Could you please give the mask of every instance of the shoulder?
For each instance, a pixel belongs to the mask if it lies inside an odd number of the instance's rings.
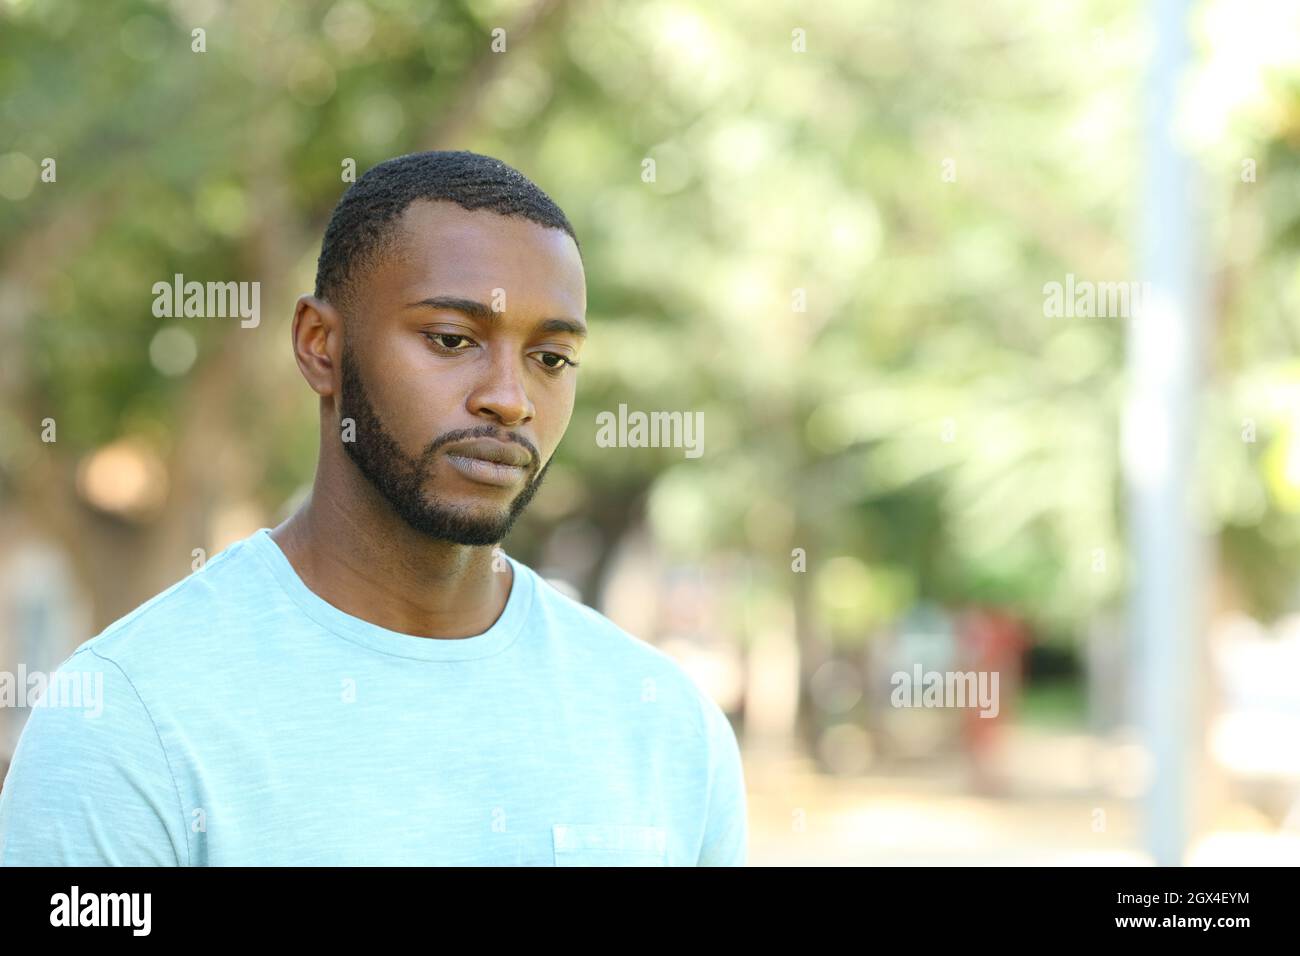
[[[546,630],[563,635],[562,651],[573,665],[599,672],[603,679],[619,683],[637,682],[642,700],[657,700],[676,705],[689,716],[692,728],[698,735],[711,742],[718,740],[719,724],[730,725],[719,706],[672,656],[645,640],[631,633],[600,612],[563,592],[532,569],[523,566],[534,580],[536,588],[532,615]]]
[[[192,658],[203,643],[194,638],[209,634],[223,619],[229,609],[238,607],[241,597],[247,597],[248,581],[264,577],[256,566],[259,560],[251,548],[249,538],[234,543],[207,561],[204,566],[178,581],[111,623],[96,635],[80,644],[64,662],[64,667],[98,658],[109,661],[133,677],[169,667],[179,659]]]

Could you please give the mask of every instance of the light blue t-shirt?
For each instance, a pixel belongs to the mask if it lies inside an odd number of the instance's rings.
[[[394,632],[338,610],[308,588],[264,527],[81,645],[62,665],[24,727],[0,799],[0,863],[8,865],[745,865],[747,849],[747,804],[737,739],[725,714],[670,657],[567,596],[506,554],[515,575],[505,611],[487,631],[465,639],[431,639]]]

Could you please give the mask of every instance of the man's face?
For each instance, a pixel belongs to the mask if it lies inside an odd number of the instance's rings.
[[[398,225],[398,249],[355,280],[353,311],[344,317],[345,339],[341,364],[340,429],[346,439],[347,418],[355,422],[355,440],[343,445],[358,468],[411,527],[432,537],[471,546],[500,542],[537,490],[571,418],[577,373],[563,358],[578,359],[585,328],[585,277],[576,245],[564,231],[481,210],[468,211],[453,203],[418,201],[407,208]],[[484,462],[483,457],[517,457],[518,465]]]

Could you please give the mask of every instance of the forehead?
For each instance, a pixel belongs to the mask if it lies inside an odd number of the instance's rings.
[[[397,255],[392,255],[381,273],[391,293],[409,303],[436,294],[457,294],[488,302],[497,287],[506,290],[506,312],[544,311],[558,315],[586,315],[585,276],[576,244],[564,230],[547,227],[521,217],[505,216],[483,209],[470,211],[452,202],[417,200],[404,211],[396,227]]]

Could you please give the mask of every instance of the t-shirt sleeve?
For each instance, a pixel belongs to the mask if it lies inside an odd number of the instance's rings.
[[[157,729],[147,709],[125,672],[113,661],[85,647],[66,660],[53,675],[39,702],[31,708],[0,795],[0,866],[176,866],[188,861],[188,849],[179,797]]]
[[[738,742],[730,722],[714,701],[709,699],[706,704],[710,750],[710,784],[706,830],[697,866],[746,866],[748,851],[748,833],[747,802],[743,770]]]

